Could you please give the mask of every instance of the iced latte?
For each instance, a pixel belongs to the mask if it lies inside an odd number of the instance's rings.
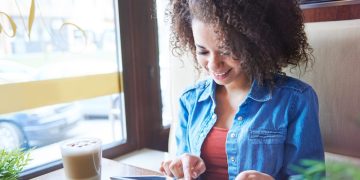
[[[64,169],[66,175],[68,179],[73,180],[101,180],[101,161],[102,153],[101,144],[101,140],[94,138],[82,138],[80,139],[74,139],[66,141],[61,145],[61,150]]]

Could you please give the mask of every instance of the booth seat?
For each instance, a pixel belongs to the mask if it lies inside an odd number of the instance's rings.
[[[360,19],[352,20],[321,22],[311,23],[306,24],[306,31],[309,42],[314,51],[313,53],[315,60],[313,67],[300,78],[313,86],[318,95],[320,108],[320,123],[324,145],[327,153],[326,158],[328,159],[349,161],[354,163],[360,165],[360,141],[358,137],[360,136]]]

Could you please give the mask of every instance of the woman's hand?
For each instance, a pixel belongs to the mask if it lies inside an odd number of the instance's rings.
[[[184,178],[186,180],[196,179],[200,174],[204,173],[206,169],[205,165],[203,161],[200,157],[188,154],[184,154],[180,156],[180,157],[173,160],[169,160],[163,161],[160,168],[160,172],[161,172],[165,175],[172,177],[180,178]]]
[[[237,175],[238,176],[234,179],[237,180],[274,180],[274,178],[267,174],[252,170],[246,170],[248,171],[244,171]]]

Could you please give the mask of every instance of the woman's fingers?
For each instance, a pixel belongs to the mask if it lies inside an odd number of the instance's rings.
[[[183,154],[182,156],[176,159],[172,160],[163,161],[161,165],[160,170],[163,174],[171,177],[182,178],[186,180],[196,179],[200,174],[204,173],[206,169],[204,161],[200,158],[200,157],[188,154]]]
[[[163,162],[162,160],[161,165],[159,169],[159,171],[163,174],[165,174],[165,171],[163,166],[164,164],[164,160]]]
[[[183,169],[183,172],[185,180],[195,179],[196,178],[205,171],[206,168],[204,163],[202,159],[200,157],[188,154],[185,154],[181,156],[182,165]]]
[[[169,168],[173,175],[177,178],[183,178],[184,174],[183,172],[182,161],[180,159],[177,159],[173,161],[172,162],[169,166]]]
[[[191,175],[191,159],[189,154],[185,154],[181,157],[183,169],[184,175],[185,180],[190,180],[191,178],[190,179]]]
[[[269,175],[264,173],[253,170],[248,170],[244,171],[239,174],[238,175],[235,179],[236,180],[274,180],[274,178],[273,178]]]
[[[160,171],[164,174],[168,176],[173,177],[173,175],[170,169],[170,165],[172,161],[173,160],[165,160],[167,161],[163,161],[161,166]]]
[[[194,177],[194,179],[196,178],[201,174],[205,172],[206,168],[204,161],[202,159],[198,159],[200,160],[196,162],[198,163],[194,166],[194,170],[193,170],[191,175],[193,179]]]

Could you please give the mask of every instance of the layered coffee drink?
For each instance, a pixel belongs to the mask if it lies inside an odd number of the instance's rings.
[[[73,180],[101,180],[101,161],[102,155],[101,140],[94,138],[80,138],[78,139],[74,139],[66,141],[61,145],[61,150],[64,169],[66,175],[68,179]]]

